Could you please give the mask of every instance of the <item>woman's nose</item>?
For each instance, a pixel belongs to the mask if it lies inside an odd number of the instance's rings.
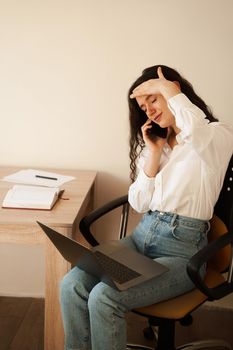
[[[148,104],[147,107],[147,111],[148,117],[153,114],[154,114],[156,110],[154,106],[152,104]]]

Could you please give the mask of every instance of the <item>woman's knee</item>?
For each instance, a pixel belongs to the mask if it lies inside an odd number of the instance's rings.
[[[60,283],[60,294],[61,300],[63,297],[66,298],[72,294],[74,289],[75,284],[76,286],[77,281],[74,277],[73,271],[71,270],[64,276]]]
[[[64,276],[60,284],[60,292],[61,298],[63,297],[68,298],[72,298],[74,294],[76,296],[78,295],[83,298],[88,298],[90,290],[98,283],[98,279],[88,274],[84,271],[78,268],[79,267],[74,267],[73,269]]]
[[[116,310],[120,311],[122,308],[122,311],[126,311],[120,300],[120,293],[111,287],[106,284],[102,282],[100,282],[94,287],[90,293],[88,301],[88,307],[90,312],[97,311],[103,312],[105,310]]]

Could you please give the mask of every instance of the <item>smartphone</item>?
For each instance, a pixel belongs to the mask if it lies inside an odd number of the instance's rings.
[[[164,138],[168,137],[167,136],[168,129],[166,128],[162,128],[157,124],[153,122],[151,122],[151,126],[152,126],[149,130],[148,128],[147,134],[149,138],[154,139],[157,137]]]

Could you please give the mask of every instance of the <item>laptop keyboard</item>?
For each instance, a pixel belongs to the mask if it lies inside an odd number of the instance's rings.
[[[97,258],[99,262],[104,268],[107,273],[112,277],[114,281],[119,282],[117,283],[122,284],[140,276],[141,275],[137,272],[131,269],[119,262],[107,256],[99,251],[95,251],[94,253]]]

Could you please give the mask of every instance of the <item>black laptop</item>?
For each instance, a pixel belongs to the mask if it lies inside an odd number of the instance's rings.
[[[93,248],[89,249],[72,239],[62,234],[39,222],[37,222],[48,237],[66,260],[70,262],[73,266],[77,266],[88,273],[98,278],[107,284],[120,290],[124,290],[156,277],[169,270],[168,268],[128,247],[116,240],[101,244]]]

